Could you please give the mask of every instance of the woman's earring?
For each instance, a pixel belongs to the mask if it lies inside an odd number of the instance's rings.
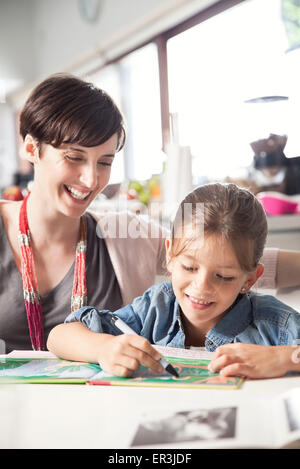
[[[241,293],[245,293],[246,292],[246,288],[244,286],[241,290]]]

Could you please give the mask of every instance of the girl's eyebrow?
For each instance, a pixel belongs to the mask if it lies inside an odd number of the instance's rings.
[[[239,267],[235,265],[218,265],[220,264],[216,265],[216,268],[222,268],[226,269],[235,270]],[[197,263],[199,261],[196,257],[186,253],[183,253],[183,255],[184,257]]]
[[[195,260],[196,260],[195,256],[187,254],[188,253],[182,253],[183,256],[189,259],[194,261]]]

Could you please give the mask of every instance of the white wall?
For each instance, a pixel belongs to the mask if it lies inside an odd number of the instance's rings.
[[[0,106],[0,189],[12,183],[12,178],[17,169],[17,156],[16,141],[15,134],[16,136],[15,121],[14,114],[9,106],[3,103]]]
[[[155,35],[195,14],[217,0],[102,0],[101,14],[96,22],[91,24],[84,21],[79,12],[78,0],[0,0],[0,189],[4,182],[8,183],[16,167],[17,153],[14,135],[14,110],[21,108],[30,91],[35,84],[49,74],[65,71],[81,74],[104,64],[107,59],[112,59],[149,39]],[[6,84],[13,85],[19,82],[21,86],[7,95],[3,101],[2,79],[9,80]]]
[[[34,0],[0,0],[0,79],[19,79],[23,81],[33,80],[36,75],[36,59],[35,32],[34,7],[35,3]]]
[[[191,9],[199,11],[205,4],[214,3],[210,0],[101,0],[100,15],[96,22],[91,24],[84,21],[80,15],[78,0],[35,0],[36,41],[38,45],[37,58],[37,68],[40,75],[46,75],[59,69],[64,70],[90,58],[104,60],[107,54],[111,56],[113,49],[117,48],[123,51],[129,44],[131,39],[132,45],[137,44],[139,40],[148,39],[152,31],[156,33],[160,24],[166,16],[172,22],[172,15],[176,15],[173,21],[178,22],[182,20],[184,16],[190,16]]]
[[[63,70],[72,67],[82,59],[98,53],[100,58],[102,50],[107,47],[107,43],[112,43],[133,25],[144,21],[145,17],[151,16],[156,11],[160,11],[167,5],[176,4],[179,0],[102,0],[103,5],[100,9],[100,15],[97,21],[93,24],[85,22],[80,16],[77,0],[36,0],[36,12],[37,38],[39,45],[37,61],[38,70],[41,75],[46,75],[57,69]],[[50,28],[49,25],[56,25]]]
[[[38,81],[53,73],[65,71],[76,73],[85,73],[102,65],[109,59],[115,58],[119,55],[133,48],[157,34],[191,16],[217,0],[102,0],[99,17],[95,23],[87,23],[80,15],[78,0],[10,0],[15,4],[28,5],[32,20],[28,24],[28,11],[25,21],[30,32],[24,33],[24,42],[27,42],[32,53],[31,58],[34,74],[34,80],[28,80],[28,85],[12,96],[12,101],[15,106],[21,106],[31,87]],[[2,0],[0,0],[0,13]],[[0,64],[2,59],[0,52]]]

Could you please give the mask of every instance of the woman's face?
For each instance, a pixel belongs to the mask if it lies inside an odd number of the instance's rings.
[[[94,147],[85,147],[74,144],[63,144],[57,148],[47,144],[43,144],[40,151],[39,158],[36,158],[34,164],[34,183],[33,192],[38,192],[40,198],[45,200],[45,207],[50,207],[70,217],[80,217],[95,197],[105,188],[109,181],[112,163],[115,155],[118,143],[117,133],[108,140],[102,144]]]

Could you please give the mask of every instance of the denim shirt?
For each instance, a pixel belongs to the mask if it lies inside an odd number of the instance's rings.
[[[232,308],[206,335],[205,348],[210,351],[214,351],[218,346],[229,343],[238,342],[263,345],[293,345],[297,339],[300,339],[300,314],[293,309],[272,296],[255,293],[251,291],[241,297]],[[132,304],[123,307],[112,313],[124,321],[137,333],[146,338],[153,344],[183,348],[185,347],[185,335],[182,324],[180,307],[174,294],[171,283],[161,283],[151,287],[141,296],[135,299]],[[116,331],[105,318],[109,310],[102,310],[100,314],[93,306],[85,306],[72,313],[66,318],[65,322],[81,321],[92,331],[117,335]]]

